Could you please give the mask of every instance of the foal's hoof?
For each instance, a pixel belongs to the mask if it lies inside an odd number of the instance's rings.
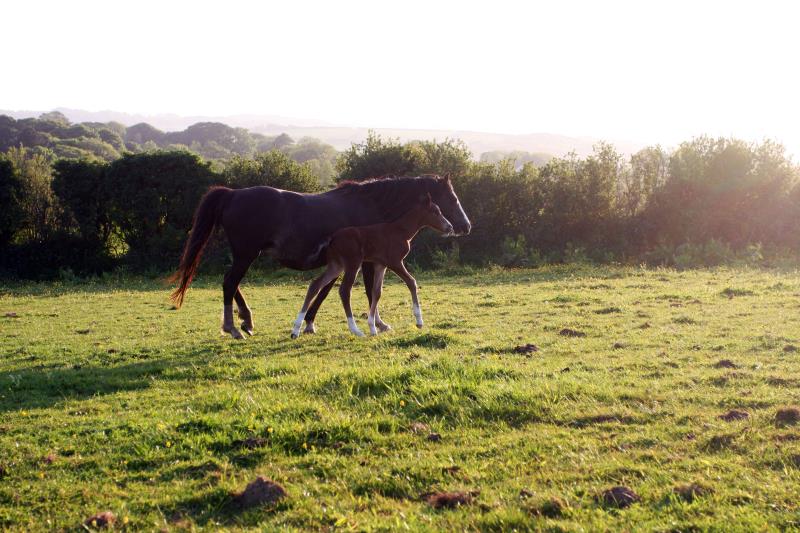
[[[239,330],[234,327],[227,331],[223,329],[222,332],[223,335],[228,334],[234,339],[236,340],[240,340],[245,338]]]

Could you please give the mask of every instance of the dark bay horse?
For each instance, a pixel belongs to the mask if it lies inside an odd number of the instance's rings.
[[[372,287],[364,287],[371,296],[368,323],[371,335],[377,335],[376,325],[379,321],[378,304],[382,292],[383,280],[387,267],[394,272],[406,283],[412,298],[412,310],[419,328],[423,326],[422,314],[418,299],[416,282],[403,263],[411,248],[411,241],[422,228],[429,227],[441,233],[448,234],[453,233],[453,226],[444,216],[429,194],[425,194],[413,208],[393,222],[342,228],[334,233],[325,252],[327,263],[327,269],[309,285],[305,300],[294,324],[291,336],[297,338],[311,302],[322,289],[344,272],[344,277],[339,291],[350,331],[357,336],[365,336],[356,324],[350,304],[350,296],[353,284],[363,263],[372,263],[374,270]],[[382,330],[390,329],[384,324]]]
[[[471,226],[449,179],[435,176],[376,179],[360,183],[344,182],[335,189],[320,194],[303,194],[263,186],[237,190],[221,187],[211,188],[202,199],[195,213],[192,231],[186,243],[178,270],[172,279],[179,283],[171,298],[179,308],[198,266],[202,252],[216,226],[222,226],[228,238],[234,262],[225,275],[223,283],[223,313],[222,330],[236,338],[243,338],[234,324],[232,303],[235,298],[243,331],[251,335],[253,331],[252,314],[238,286],[251,264],[262,251],[271,251],[281,265],[299,270],[309,270],[325,265],[324,249],[335,230],[349,226],[363,226],[395,220],[415,205],[421,195],[429,194],[452,225],[454,235],[468,234]],[[334,284],[335,279],[322,289],[305,316],[306,332],[313,333],[316,312]],[[362,268],[368,299],[373,282],[373,266],[366,262]]]

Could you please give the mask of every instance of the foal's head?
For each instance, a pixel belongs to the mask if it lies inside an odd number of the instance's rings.
[[[448,235],[453,233],[454,229],[451,223],[445,218],[437,204],[433,202],[430,194],[428,192],[421,200],[420,205],[416,208],[420,217],[419,222],[421,227],[429,227],[437,231]]]

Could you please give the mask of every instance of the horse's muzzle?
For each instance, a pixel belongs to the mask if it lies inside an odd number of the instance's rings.
[[[450,234],[453,236],[463,236],[468,235],[471,231],[471,225],[468,221],[466,224],[453,227],[453,232]]]

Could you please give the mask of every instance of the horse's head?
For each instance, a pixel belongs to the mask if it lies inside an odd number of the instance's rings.
[[[429,192],[434,203],[439,206],[442,214],[451,222],[453,230],[450,234],[456,236],[469,234],[471,230],[471,224],[456,195],[449,177],[442,178],[437,176]]]
[[[454,229],[449,220],[445,217],[437,204],[433,202],[432,198],[430,193],[423,195],[419,208],[420,212],[420,224],[431,228],[446,235],[454,234]]]

